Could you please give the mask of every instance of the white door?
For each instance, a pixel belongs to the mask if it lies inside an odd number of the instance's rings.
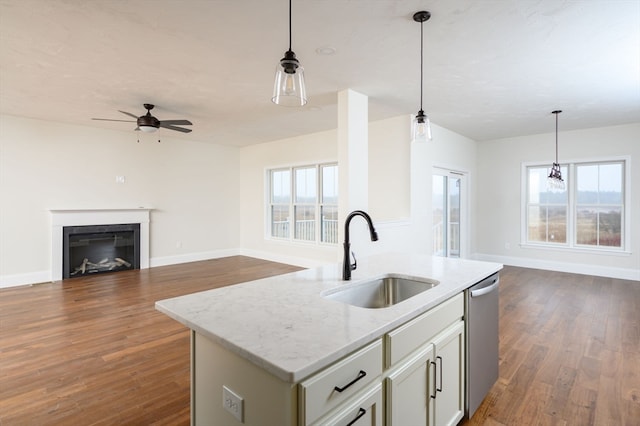
[[[433,228],[433,255],[448,257],[464,257],[464,244],[467,226],[465,218],[466,212],[466,174],[442,169],[435,169],[433,176],[432,193]]]

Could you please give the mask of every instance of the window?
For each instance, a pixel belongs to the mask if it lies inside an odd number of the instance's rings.
[[[628,214],[625,204],[626,194],[628,190],[625,186],[626,160],[610,160],[612,161],[577,162],[561,166],[562,175],[565,179],[566,189],[560,190],[547,188],[548,166],[534,165],[525,165],[526,183],[526,198],[524,212],[525,219],[524,242],[532,244],[573,248],[606,249],[625,250],[625,218]]]
[[[338,175],[337,164],[322,164],[289,168],[273,169],[268,172],[270,197],[270,206],[269,211],[270,237],[301,241],[331,243],[337,243],[338,185]]]

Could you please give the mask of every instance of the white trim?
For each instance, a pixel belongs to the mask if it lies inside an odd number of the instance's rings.
[[[245,256],[276,262],[307,268],[313,268],[331,264],[336,264],[338,268],[340,265],[330,261],[325,262],[306,258],[276,254],[271,252],[267,252],[249,249],[241,249],[239,254]]]
[[[44,271],[34,272],[21,274],[5,275],[0,276],[0,288],[4,288],[27,285],[31,285],[45,283],[49,283],[50,279],[51,271],[46,270]]]
[[[595,252],[605,254],[615,251],[622,254],[631,253],[631,215],[632,193],[631,188],[632,184],[631,177],[631,157],[627,155],[619,156],[565,160],[560,164],[568,167],[569,186],[567,188],[568,198],[567,225],[566,234],[567,242],[561,245],[530,242],[527,239],[527,219],[528,191],[528,167],[548,167],[550,164],[540,161],[531,161],[521,162],[521,189],[520,198],[521,202],[520,241],[520,246],[525,248],[532,247],[546,249],[556,249],[580,252]],[[600,246],[592,248],[587,246],[578,245],[574,242],[576,235],[575,211],[576,207],[575,197],[576,191],[575,166],[590,163],[600,164],[608,162],[622,162],[624,166],[623,197],[624,201],[622,231],[622,248],[616,249]]]
[[[471,259],[501,263],[505,265],[554,271],[597,276],[619,279],[636,281],[640,281],[640,270],[636,269],[609,267],[600,265],[576,263],[562,262],[528,258],[494,255],[479,253],[475,253]]]
[[[51,269],[49,280],[54,281],[62,280],[62,259],[63,227],[69,226],[102,225],[140,223],[140,269],[149,269],[149,254],[150,250],[149,237],[150,208],[141,207],[129,209],[50,209],[52,229],[51,250]]]
[[[225,249],[221,250],[192,253],[170,256],[156,257],[150,259],[150,266],[153,267],[163,266],[186,263],[221,258],[240,255],[240,249]]]

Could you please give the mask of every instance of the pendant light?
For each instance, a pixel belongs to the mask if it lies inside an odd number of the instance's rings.
[[[295,54],[291,49],[292,32],[291,29],[291,0],[289,0],[289,49],[285,52],[284,56],[279,62],[276,68],[274,87],[273,91],[272,102],[278,105],[289,106],[304,106],[307,102],[307,100],[304,77],[304,70],[297,59]]]
[[[416,142],[425,142],[432,139],[430,123],[428,116],[423,112],[423,23],[429,19],[431,15],[429,11],[418,11],[413,16],[414,21],[419,22],[421,28],[420,75],[420,109],[414,119],[412,127],[412,140]]]
[[[565,190],[565,183],[562,178],[560,166],[558,162],[558,114],[562,112],[562,110],[556,110],[551,112],[556,118],[555,142],[556,148],[556,154],[555,161],[552,166],[551,170],[548,176],[548,186],[550,189],[561,190]]]

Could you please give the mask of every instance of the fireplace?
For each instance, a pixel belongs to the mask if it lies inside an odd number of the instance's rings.
[[[63,279],[83,276],[91,274],[114,272],[132,269],[140,269],[140,224],[121,224],[78,226],[69,226],[63,227]]]
[[[51,281],[57,281],[66,278],[80,276],[78,273],[70,275],[85,262],[85,275],[88,267],[108,270],[112,267],[111,271],[134,268],[143,269],[149,268],[149,240],[150,208],[140,207],[139,208],[89,209],[50,209],[52,226],[51,243]],[[65,229],[71,234],[88,234],[92,235],[102,233],[106,227],[111,225],[138,228],[137,235],[102,237],[93,242],[82,241],[84,237],[74,237],[70,243],[65,235]],[[100,249],[96,248],[97,256],[76,255],[72,254],[68,256],[70,262],[66,268],[67,259],[62,254],[68,250],[68,245],[72,245],[73,250],[86,244],[104,246]],[[132,237],[138,241],[138,249],[131,255],[123,248],[128,245]],[[129,232],[133,229],[117,228],[109,232]],[[107,252],[114,249],[115,253]],[[67,269],[64,275],[62,269]],[[126,264],[131,263],[131,268]]]

